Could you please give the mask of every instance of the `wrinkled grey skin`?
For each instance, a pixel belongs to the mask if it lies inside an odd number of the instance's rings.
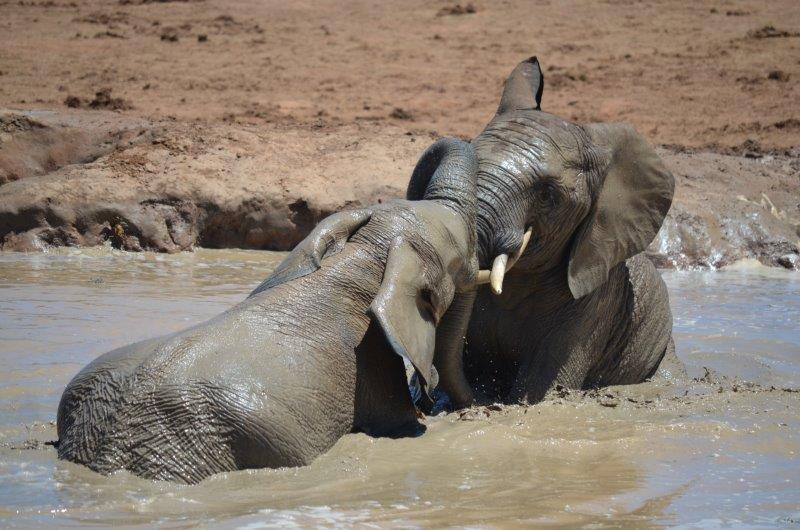
[[[123,468],[143,477],[195,483],[214,473],[247,468],[306,465],[348,432],[359,431],[378,436],[412,435],[421,431],[407,385],[403,357],[413,364],[425,395],[436,383],[435,359],[443,357],[434,342],[447,352],[459,349],[469,313],[456,306],[448,312],[452,299],[472,301],[477,263],[475,256],[475,157],[469,144],[453,139],[439,141],[427,150],[416,167],[407,193],[410,199],[333,215],[321,223],[247,299],[219,316],[184,331],[121,348],[101,356],[81,371],[65,388],[58,410],[58,457],[107,473]],[[450,379],[447,362],[437,363],[445,386]]]
[[[669,363],[677,362],[671,337],[672,320],[666,287],[652,263],[641,253],[656,235],[670,206],[674,187],[673,177],[650,146],[631,127],[621,124],[574,124],[540,110],[543,79],[535,57],[521,63],[508,78],[497,114],[473,142],[478,158],[478,254],[482,270],[490,267],[496,255],[517,253],[526,230],[532,227],[532,238],[522,257],[506,275],[501,296],[492,294],[487,286],[480,287],[468,329],[465,365],[468,378],[479,397],[514,402],[537,402],[555,385],[578,388],[641,382],[654,374],[666,353]],[[456,407],[471,404],[473,393],[463,386],[450,396]]]

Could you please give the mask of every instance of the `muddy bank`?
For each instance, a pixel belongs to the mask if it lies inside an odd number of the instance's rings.
[[[741,258],[798,268],[800,116],[796,102],[800,96],[800,13],[794,0],[740,0],[735,7],[675,1],[509,1],[371,3],[354,1],[348,10],[329,0],[313,3],[124,0],[0,1],[0,77],[0,108],[20,109],[0,114],[0,247],[9,251],[106,244],[126,249],[173,252],[198,246],[289,249],[320,219],[333,211],[401,195],[417,156],[433,138],[449,134],[474,136],[494,113],[503,80],[521,58],[538,55],[545,74],[543,109],[574,121],[623,121],[632,124],[654,144],[675,146],[662,153],[679,180],[675,205],[650,254],[664,267],[719,267]]]
[[[692,268],[697,267],[719,268],[743,259],[755,259],[766,265],[800,269],[800,162],[800,154],[735,156],[703,152],[679,152],[662,150],[660,154],[676,178],[676,190],[674,202],[661,230],[647,251],[660,267]]]
[[[197,246],[287,250],[301,240],[321,219],[340,209],[374,203],[403,194],[413,162],[432,139],[397,128],[364,124],[330,127],[215,125],[195,123],[147,123],[107,113],[72,111],[5,114],[6,119],[22,122],[36,120],[35,130],[9,131],[0,145],[0,174],[15,175],[0,186],[0,244],[3,250],[39,250],[52,246],[90,246],[106,244],[127,250],[181,251]],[[53,163],[27,164],[28,159],[48,159],[50,152],[68,151],[77,134],[82,134],[87,152],[104,154],[97,156],[73,156],[67,165]],[[113,120],[117,129],[106,128]]]
[[[22,113],[0,109],[0,185],[33,176],[49,173],[68,165],[90,163],[102,156],[131,145],[150,129],[146,122],[132,118],[120,119],[117,115],[97,113],[72,114],[63,112],[33,111]]]
[[[280,124],[150,122],[109,112],[69,110],[65,111],[3,111],[3,127],[0,146],[0,232],[0,247],[4,250],[39,251],[51,246],[90,246],[106,244],[127,250],[182,251],[196,247],[288,250],[301,240],[321,219],[336,211],[401,197],[417,157],[435,138],[427,132],[385,124],[358,122],[346,125],[316,124],[308,126]],[[720,267],[745,257],[770,265],[799,268],[798,243],[800,236],[800,159],[792,153],[749,157],[662,150],[661,154],[677,178],[676,200],[664,227],[649,251],[662,267]]]

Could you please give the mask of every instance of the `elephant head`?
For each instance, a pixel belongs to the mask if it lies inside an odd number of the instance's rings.
[[[452,138],[445,138],[434,143],[423,153],[412,174],[406,193],[407,201],[393,201],[380,206],[335,214],[318,225],[252,294],[306,275],[320,268],[323,260],[339,253],[348,242],[363,242],[378,248],[388,246],[382,284],[370,306],[368,313],[379,325],[391,349],[416,369],[423,391],[420,405],[424,408],[431,407],[430,390],[439,384],[452,396],[471,396],[469,386],[463,374],[461,350],[475,294],[475,283],[478,267],[475,250],[476,234],[476,181],[477,161],[471,144]]]
[[[541,103],[544,81],[538,61],[533,57],[518,65],[507,80],[496,115],[473,142],[479,161],[477,189],[478,203],[478,254],[481,267],[492,267],[492,271],[481,271],[481,282],[492,282],[492,290],[498,295],[502,290],[503,275],[511,265],[534,274],[566,270],[569,289],[575,300],[592,292],[605,282],[612,267],[645,249],[656,235],[671,204],[674,188],[673,177],[653,150],[632,127],[622,124],[575,124],[542,111]]]

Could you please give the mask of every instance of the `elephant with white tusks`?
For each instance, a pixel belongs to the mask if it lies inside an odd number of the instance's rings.
[[[404,361],[413,365],[425,402],[438,377],[446,388],[464,384],[460,353],[474,294],[477,263],[475,253],[475,184],[477,161],[469,143],[446,138],[432,145],[422,156],[413,173],[406,199],[333,215],[321,222],[249,297],[221,315],[187,330],[127,346],[102,355],[77,374],[62,394],[57,420],[59,457],[103,473],[124,469],[142,477],[195,483],[215,473],[240,469],[307,465],[344,435],[356,431],[378,436],[409,436],[422,431],[408,387]]]
[[[643,382],[661,367],[680,372],[682,368],[673,350],[671,313],[665,283],[643,252],[657,233],[672,202],[675,180],[656,153],[632,127],[622,124],[577,124],[540,110],[544,80],[538,61],[533,57],[519,64],[508,78],[495,116],[472,142],[478,158],[477,197],[477,253],[480,267],[479,282],[488,284],[479,289],[469,324],[465,362],[468,384],[457,387],[449,395],[456,406],[468,406],[476,394],[484,399],[512,402],[536,402],[557,385],[576,388]]]

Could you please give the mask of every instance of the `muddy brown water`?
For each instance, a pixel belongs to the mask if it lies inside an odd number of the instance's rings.
[[[158,524],[164,527],[262,528],[311,526],[402,527],[528,527],[534,524],[573,527],[798,527],[800,523],[800,393],[800,305],[800,274],[747,266],[712,272],[663,272],[672,297],[678,353],[695,379],[604,389],[597,393],[563,392],[533,407],[482,407],[426,419],[428,432],[417,439],[373,439],[361,434],[347,436],[307,468],[248,471],[217,475],[195,486],[145,481],[122,472],[105,477],[73,464],[57,461],[54,449],[39,442],[55,439],[54,417],[62,388],[81,367],[101,353],[136,340],[180,329],[216,314],[243,298],[280,260],[282,253],[204,250],[176,255],[132,254],[100,249],[64,250],[47,254],[0,254],[0,527],[62,527],[94,525],[122,528]]]

